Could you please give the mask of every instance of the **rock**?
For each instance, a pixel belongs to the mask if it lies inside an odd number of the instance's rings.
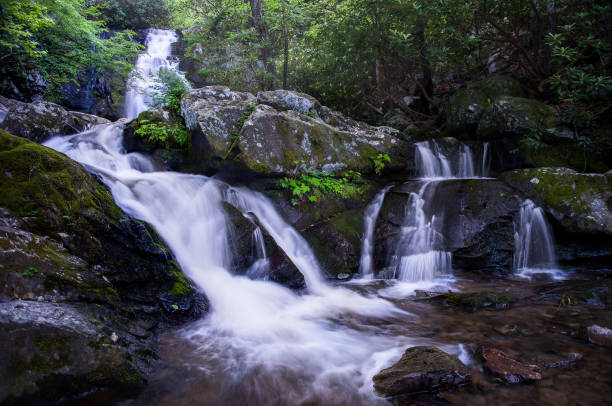
[[[597,325],[592,325],[586,328],[586,334],[589,342],[599,345],[604,346],[612,347],[612,330],[608,328]]]
[[[487,347],[482,347],[481,351],[481,355],[485,362],[484,367],[493,374],[504,379],[509,383],[518,383],[524,381],[542,380],[542,376],[539,372],[539,368],[535,365],[530,365],[522,363],[508,357],[498,349]]]
[[[25,103],[0,96],[0,128],[15,135],[23,137],[36,142],[42,142],[53,136],[74,134],[98,124],[110,124],[109,120],[99,117],[83,113],[68,111],[56,104],[46,101],[37,101],[30,103]]]
[[[477,138],[483,140],[488,140],[507,137],[513,137],[517,138],[522,137],[528,134],[536,128],[546,129],[551,127],[554,123],[554,117],[552,108],[536,100],[517,97],[503,96],[497,99],[484,113],[479,121],[476,133]]]
[[[215,160],[215,165],[220,166],[236,163],[257,173],[280,175],[302,173],[308,170],[315,170],[330,173],[349,170],[364,172],[374,172],[373,159],[380,154],[388,154],[392,162],[386,163],[386,169],[399,170],[406,167],[410,150],[405,142],[396,137],[398,131],[388,127],[374,127],[347,118],[321,105],[312,96],[286,91],[258,92],[258,106],[254,108],[256,101],[252,94],[235,92],[224,86],[211,86],[186,92],[181,103],[183,116],[192,136],[192,149],[195,155],[191,160]]]
[[[378,395],[385,397],[404,395],[425,391],[435,391],[443,388],[457,386],[467,383],[470,379],[470,374],[467,367],[455,356],[447,354],[435,347],[421,346],[407,349],[400,360],[392,366],[381,371],[373,377],[374,387]]]
[[[572,369],[576,368],[578,363],[583,359],[582,355],[578,353],[567,353],[567,358],[557,362],[551,363],[547,366],[550,369]]]
[[[504,325],[495,327],[495,331],[496,331],[500,334],[506,336],[511,336],[518,335],[519,333],[519,329],[517,325],[511,324],[506,324]]]
[[[251,93],[235,92],[224,86],[209,86],[202,88],[185,91],[181,101],[181,113],[187,127],[192,134],[191,159],[203,161],[212,158],[225,159],[231,146],[242,127],[241,121],[245,120],[250,113],[249,106],[255,102],[255,98]]]
[[[473,136],[484,113],[500,96],[525,97],[525,91],[519,82],[512,77],[499,75],[491,77],[484,80],[471,83],[456,92],[450,98],[446,110],[446,124],[452,134],[459,137],[464,136]]]
[[[200,316],[206,309],[205,299],[185,276],[164,243],[151,227],[126,215],[113,201],[109,191],[88,174],[81,166],[60,153],[0,130],[0,173],[11,173],[11,176],[0,176],[0,254],[0,321],[1,340],[7,344],[5,357],[0,357],[0,380],[11,384],[1,385],[0,402],[39,403],[40,398],[48,402],[103,387],[135,387],[142,384],[156,362],[155,344],[157,331],[152,334],[128,334],[143,314],[154,318],[160,329]],[[35,301],[5,302],[16,296],[39,298]],[[113,344],[112,333],[118,338]]]
[[[463,307],[475,311],[482,308],[487,308],[491,307],[505,309],[509,307],[511,303],[515,302],[516,298],[507,293],[493,292],[471,292],[465,293],[452,293],[437,295],[425,300],[432,301],[441,302],[448,306]],[[516,326],[513,326],[514,330],[507,331],[509,333],[518,332]]]
[[[609,175],[595,174],[582,174],[566,168],[536,168],[532,169],[516,170],[504,173],[500,177],[500,179],[527,196],[537,204],[541,206],[569,232],[578,233],[599,233],[612,236],[612,213],[609,209],[612,205],[612,189],[610,185],[611,179]]]
[[[436,228],[445,238],[439,240],[437,249],[452,252],[453,267],[468,270],[490,270],[506,272],[511,270],[514,250],[514,218],[519,211],[522,199],[510,188],[497,180],[489,179],[458,179],[431,184],[428,190],[426,216],[436,215]],[[387,193],[376,224],[375,233],[375,265],[378,270],[391,264],[389,260],[396,250],[401,228],[406,216],[406,206],[411,203],[411,193],[416,193],[423,183],[418,182],[409,182],[392,189]],[[449,200],[457,203],[449,206]]]
[[[285,90],[276,90],[272,91],[257,92],[257,99],[260,104],[264,104],[272,107],[280,111],[292,110],[302,114],[317,114],[321,107],[321,104],[312,96],[302,93]]]

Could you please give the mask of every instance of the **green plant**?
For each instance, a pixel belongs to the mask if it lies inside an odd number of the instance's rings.
[[[389,155],[380,153],[376,157],[372,158],[374,165],[375,173],[380,176],[382,172],[385,167],[385,160],[388,164],[391,161]]]
[[[237,122],[236,126],[237,130],[232,133],[231,143],[225,156],[224,159],[227,159],[234,147],[237,142],[240,132],[245,123],[256,108],[258,104],[257,100],[253,100],[247,107],[247,108],[241,117]]]
[[[32,210],[26,213],[26,217],[35,217],[39,214],[39,210],[37,209],[33,210]]]
[[[363,182],[360,172],[350,171],[338,176],[317,171],[308,171],[296,177],[286,177],[281,179],[279,183],[281,187],[290,191],[292,196],[291,201],[292,205],[301,205],[307,202],[316,202],[326,195],[332,194],[342,198],[348,198],[360,196],[364,193]]]
[[[39,272],[35,267],[31,266],[29,266],[27,270],[28,271],[21,272],[21,276],[25,278],[29,278],[32,277]]]
[[[146,138],[148,142],[161,144],[167,148],[169,148],[172,143],[177,145],[180,147],[185,147],[189,138],[189,133],[183,123],[177,124],[173,127],[170,127],[164,123],[157,122],[153,122],[150,120],[144,119],[139,121],[140,126],[135,133],[140,136]]]
[[[539,124],[529,128],[528,132],[523,135],[520,141],[520,143],[524,145],[528,148],[534,149],[535,150],[539,149],[542,145],[542,140],[541,140],[545,130],[542,125]]]
[[[161,71],[155,79],[154,81],[152,98],[154,106],[159,107],[164,107],[180,116],[180,101],[185,91],[189,88],[185,80],[175,71]]]

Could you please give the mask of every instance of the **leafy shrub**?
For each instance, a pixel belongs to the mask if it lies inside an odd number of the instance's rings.
[[[332,194],[342,198],[358,197],[364,193],[363,187],[364,183],[360,173],[353,171],[349,171],[342,175],[337,176],[317,171],[309,171],[297,177],[286,177],[279,181],[281,187],[290,191],[292,195],[291,201],[292,205],[300,205],[306,202],[316,202],[326,195]]]
[[[375,173],[380,176],[382,172],[385,167],[385,161],[390,164],[390,158],[388,154],[384,154],[380,153],[376,157],[372,158],[374,165]]]
[[[153,92],[152,96],[154,106],[159,107],[166,107],[171,111],[180,116],[180,102],[184,93],[189,87],[185,81],[177,72],[171,71],[160,71],[153,87]]]
[[[180,147],[185,147],[189,138],[189,133],[185,126],[181,123],[171,127],[163,123],[157,122],[152,122],[149,120],[144,119],[139,121],[140,126],[135,133],[140,136],[146,138],[148,142],[161,144],[168,149],[173,143]]]

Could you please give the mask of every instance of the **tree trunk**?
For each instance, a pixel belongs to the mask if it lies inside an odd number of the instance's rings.
[[[419,56],[418,58],[423,78],[422,81],[421,86],[419,86],[421,99],[420,100],[420,108],[424,114],[431,114],[430,102],[433,91],[433,87],[431,67],[427,57],[427,49],[425,33],[426,19],[424,16],[419,16],[416,26],[415,38],[417,47],[419,50]]]
[[[284,47],[283,69],[282,84],[282,88],[285,89],[287,88],[288,61],[289,57],[289,41],[287,23],[286,4],[286,0],[281,1],[282,6],[283,20],[283,25]]]
[[[272,50],[268,40],[268,35],[263,12],[263,0],[249,0],[251,11],[251,16],[252,22],[258,33],[258,38],[261,48],[261,52],[260,56],[264,72],[264,77],[262,83],[262,87],[266,90],[272,89],[274,86],[273,76],[275,72],[274,66],[269,62],[272,55]]]

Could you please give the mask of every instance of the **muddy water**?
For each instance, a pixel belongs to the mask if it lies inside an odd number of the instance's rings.
[[[391,299],[398,307],[415,316],[403,315],[382,319],[371,319],[353,314],[340,315],[330,320],[330,329],[353,329],[392,337],[405,336],[414,344],[435,345],[448,351],[463,343],[459,357],[472,369],[473,382],[463,388],[393,400],[392,404],[405,405],[417,404],[498,405],[608,405],[612,391],[612,349],[587,343],[578,333],[581,327],[597,324],[609,327],[612,323],[612,272],[590,272],[566,281],[531,281],[457,273],[451,289],[465,293],[478,292],[504,293],[512,297],[511,303],[481,307],[452,306],[443,300],[420,293],[403,299]],[[134,405],[158,404],[163,405],[287,405],[296,403],[286,401],[288,393],[301,393],[302,381],[314,378],[297,374],[294,369],[277,366],[272,369],[263,368],[237,379],[226,372],[227,359],[218,359],[187,341],[181,332],[174,332],[161,337],[161,359],[165,364],[142,393],[127,403]],[[485,371],[478,353],[480,345],[492,346],[521,362],[539,365],[543,380],[534,383],[506,384]],[[313,397],[304,394],[301,404],[315,405],[344,404],[373,404],[371,400],[344,391],[342,381],[332,381],[328,393],[322,392]],[[387,288],[387,282],[375,281],[365,285],[347,285],[358,293],[375,295]],[[568,359],[567,353],[579,353],[584,357],[573,369],[555,367],[549,365]]]

